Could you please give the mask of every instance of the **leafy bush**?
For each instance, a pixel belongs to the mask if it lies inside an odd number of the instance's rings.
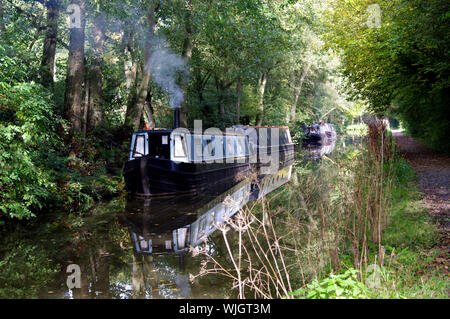
[[[56,124],[58,120],[53,113],[50,95],[42,86],[32,83],[27,83],[14,86],[0,91],[0,97],[1,113],[9,113],[14,115],[9,117],[9,121],[2,122],[0,128],[0,210],[9,217],[26,218],[34,216],[31,208],[42,208],[41,200],[50,197],[55,185],[49,173],[40,164],[54,149],[60,142],[55,133]]]
[[[46,89],[37,83],[16,83],[12,85],[0,81],[0,217],[18,218],[18,219],[34,217],[37,211],[47,208],[53,205],[68,211],[85,211],[93,204],[94,200],[99,200],[103,196],[111,196],[121,189],[122,179],[109,177],[105,171],[106,161],[122,161],[120,155],[112,149],[108,149],[99,141],[94,138],[87,139],[79,137],[79,144],[82,149],[76,157],[68,155],[70,150],[64,144],[56,128],[63,127],[64,122],[56,113],[52,94]],[[0,68],[5,63],[4,58],[0,63]],[[0,72],[7,72],[7,67]]]
[[[301,288],[291,293],[295,298],[306,299],[363,299],[370,298],[367,287],[357,278],[357,270],[350,268],[345,273],[338,275],[331,274],[330,276],[319,281],[316,280],[306,286],[306,288]]]
[[[346,128],[346,133],[350,136],[366,136],[368,131],[368,128],[366,124],[362,123],[358,124],[354,124],[350,125]]]

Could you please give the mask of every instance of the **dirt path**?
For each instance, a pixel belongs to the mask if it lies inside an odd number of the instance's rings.
[[[419,179],[419,186],[423,189],[424,195],[423,201],[430,214],[439,225],[440,240],[439,244],[440,256],[435,260],[448,272],[450,249],[450,174],[450,156],[433,151],[422,145],[410,137],[403,135],[401,132],[393,131],[393,135],[400,150],[405,159],[409,162],[416,172]]]

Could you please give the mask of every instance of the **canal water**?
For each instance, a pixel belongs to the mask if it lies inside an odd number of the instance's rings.
[[[256,203],[264,197],[268,199],[275,194],[281,192],[291,180],[297,169],[309,168],[310,175],[324,161],[333,159],[336,154],[342,154],[346,144],[343,140],[320,147],[310,146],[297,151],[295,162],[280,168],[275,174],[262,176],[238,183],[225,191],[208,190],[196,196],[182,196],[174,198],[134,199],[118,198],[97,206],[87,218],[74,213],[70,215],[57,213],[36,219],[33,227],[19,227],[15,233],[5,239],[0,254],[0,298],[24,297],[31,298],[216,298],[235,297],[235,293],[231,288],[232,283],[228,278],[218,275],[206,275],[191,281],[191,276],[198,274],[205,256],[192,256],[192,247],[207,247],[208,252],[225,263],[228,258],[222,235],[216,228],[226,224],[243,206]]]

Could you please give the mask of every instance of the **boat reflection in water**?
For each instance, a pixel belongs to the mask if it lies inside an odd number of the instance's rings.
[[[306,150],[305,159],[310,160],[316,160],[321,158],[325,155],[329,155],[330,154],[334,151],[336,144],[336,139],[334,138],[323,138],[320,143],[309,143],[303,144],[302,149]]]
[[[291,176],[292,162],[274,174],[261,176],[254,180],[245,180],[235,185],[219,195],[215,194],[213,189],[203,196],[181,196],[171,199],[162,199],[154,198],[129,201],[127,205],[126,213],[123,217],[123,221],[128,226],[136,254],[177,254],[181,256],[188,251],[190,246],[194,247],[204,242],[213,233],[217,230],[217,226],[225,222],[234,215],[245,205],[250,201],[260,199],[289,181]]]

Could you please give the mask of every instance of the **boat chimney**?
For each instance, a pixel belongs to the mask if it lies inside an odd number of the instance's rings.
[[[180,108],[174,108],[174,129],[178,128],[179,126],[180,128]]]

